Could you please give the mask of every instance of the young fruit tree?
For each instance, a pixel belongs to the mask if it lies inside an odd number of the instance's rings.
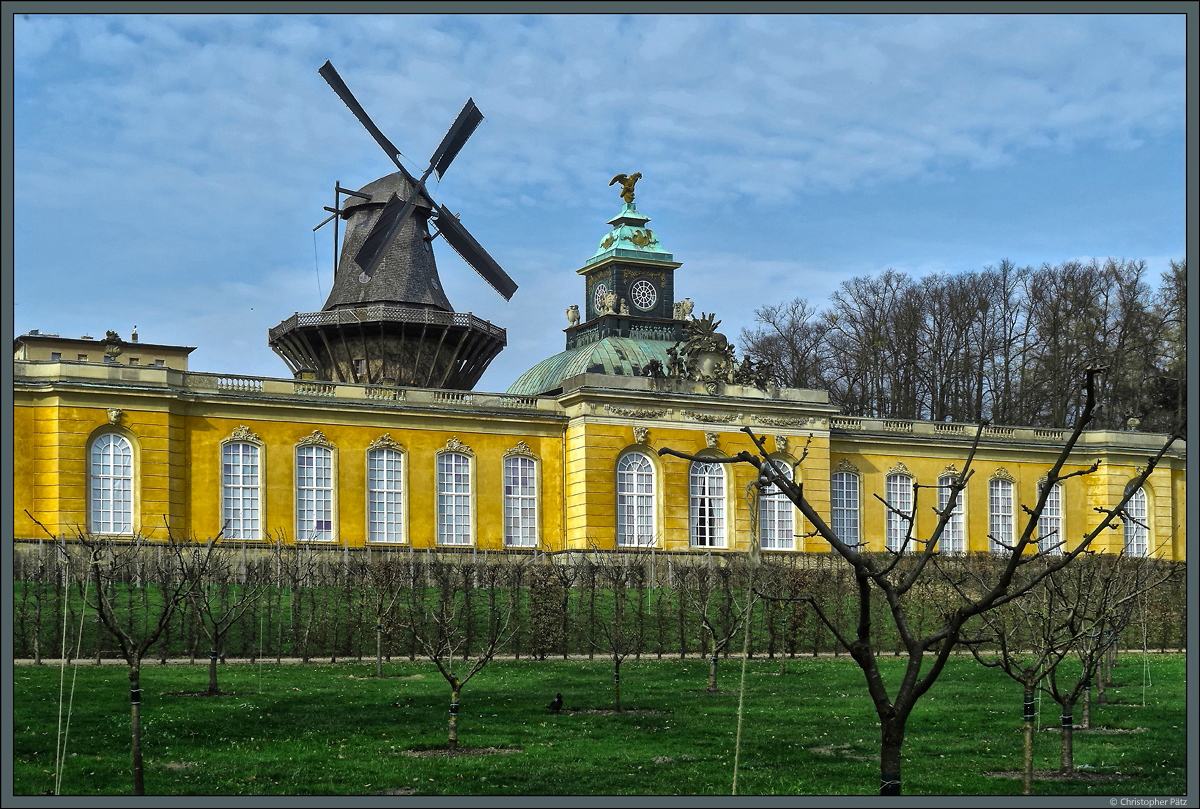
[[[248,610],[254,604],[267,592],[267,580],[255,576],[244,563],[238,564],[233,550],[214,546],[210,551],[206,575],[203,582],[197,582],[187,595],[187,600],[210,644],[207,696],[217,696],[221,694],[218,684],[218,657],[223,659],[227,635]]]
[[[166,542],[149,542],[139,535],[122,542],[80,534],[67,548],[73,559],[72,568],[83,571],[76,584],[88,608],[96,611],[101,624],[116,641],[129,668],[131,715],[131,753],[135,795],[145,795],[141,725],[141,667],[144,656],[157,641],[185,599],[205,579],[215,540],[206,543],[182,541],[172,537]],[[126,595],[127,605],[118,605],[117,600]]]
[[[448,748],[452,753],[458,750],[459,724],[458,720],[459,700],[462,688],[492,660],[499,649],[507,644],[513,633],[513,602],[511,598],[500,604],[498,600],[490,600],[482,605],[470,597],[476,578],[485,574],[471,556],[464,555],[460,558],[433,556],[426,557],[423,571],[416,561],[411,564],[400,610],[401,620],[410,632],[420,653],[433,663],[450,687],[450,716],[448,728]],[[433,592],[425,594],[427,578]],[[482,638],[477,637],[476,629],[482,629]]]
[[[595,579],[611,605],[611,616],[591,624],[591,647],[607,655],[613,664],[614,711],[621,712],[620,667],[629,654],[640,653],[644,638],[644,619],[646,603],[646,555],[639,548],[614,551],[603,551],[593,547],[591,557],[584,562],[594,570]]]
[[[917,702],[934,685],[955,648],[963,639],[968,622],[1029,592],[1049,576],[1073,563],[1114,520],[1180,434],[1177,430],[1143,469],[1116,504],[1103,509],[1099,524],[1076,542],[1066,542],[1061,553],[1045,563],[1038,551],[1038,524],[1055,483],[1095,469],[1062,472],[1096,410],[1095,379],[1100,370],[1089,369],[1085,384],[1085,403],[1078,421],[1047,473],[1034,507],[1023,506],[1024,528],[1010,539],[991,537],[1003,560],[988,583],[979,588],[947,588],[958,600],[934,623],[919,630],[911,619],[920,610],[920,593],[930,578],[946,577],[942,571],[954,566],[937,551],[962,494],[974,472],[973,465],[986,422],[979,426],[960,473],[953,476],[944,498],[934,497],[938,520],[932,533],[924,538],[914,536],[920,490],[944,488],[913,483],[911,510],[885,504],[902,534],[894,549],[880,555],[843,541],[805,496],[802,482],[792,481],[769,455],[763,438],[745,427],[758,452],[741,451],[735,456],[699,458],[664,447],[658,453],[706,463],[747,463],[758,469],[760,487],[775,486],[794,503],[816,532],[851,569],[855,584],[856,609],[850,621],[838,621],[811,595],[759,593],[763,596],[804,600],[861,669],[880,724],[880,795],[901,795],[901,755],[908,720]],[[881,672],[872,633],[874,592],[880,593],[886,606],[884,618],[892,621],[908,664],[899,682],[890,686]]]

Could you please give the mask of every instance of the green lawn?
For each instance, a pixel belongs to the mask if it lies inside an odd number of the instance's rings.
[[[147,664],[143,671],[143,729],[147,794],[478,794],[730,794],[735,746],[740,661],[721,662],[719,694],[705,694],[707,663],[695,659],[628,662],[621,668],[622,714],[603,712],[612,707],[612,667],[602,661],[494,662],[466,685],[460,702],[460,745],[469,753],[453,757],[411,754],[445,747],[450,690],[431,663],[390,663],[379,681],[371,664],[303,665],[243,664],[221,666],[221,687],[232,694],[215,698],[176,696],[207,687],[206,667]],[[823,657],[790,660],[782,677],[777,661],[755,659],[748,665],[738,779],[738,794],[874,794],[878,783],[878,731],[859,670],[849,660]],[[1181,795],[1186,791],[1185,659],[1177,654],[1146,657],[1151,685],[1143,694],[1143,657],[1125,653],[1107,704],[1092,707],[1094,730],[1075,733],[1075,762],[1086,779],[1034,781],[1035,794]],[[955,659],[912,715],[905,744],[904,794],[1019,794],[1021,690],[1001,675],[968,659]],[[131,794],[128,682],[124,666],[78,667],[61,794]],[[14,672],[14,788],[16,795],[40,795],[53,787],[59,720],[59,668],[16,666]],[[1035,735],[1036,769],[1057,769],[1059,734],[1046,730]],[[1058,707],[1047,700],[1040,705],[1042,727],[1058,727]],[[544,707],[558,690],[564,694],[565,711],[551,716]],[[888,676],[899,676],[899,663],[888,658]],[[499,748],[485,756],[477,748]]]

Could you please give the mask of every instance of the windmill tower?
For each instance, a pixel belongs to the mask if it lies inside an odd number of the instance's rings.
[[[439,278],[431,242],[439,235],[507,301],[518,286],[465,229],[454,214],[430,198],[424,183],[432,172],[440,178],[483,117],[470,98],[433,155],[421,178],[414,178],[399,161],[400,152],[372,122],[328,61],[319,71],[399,169],[353,192],[336,185],[331,220],[347,222],[332,289],[320,313],[297,313],[269,331],[269,343],[297,378],[369,384],[471,389],[506,344],[505,330],[470,314],[454,312]]]

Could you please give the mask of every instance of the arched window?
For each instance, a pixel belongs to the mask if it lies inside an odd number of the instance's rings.
[[[297,446],[295,455],[296,505],[296,535],[298,540],[329,541],[334,539],[333,528],[334,495],[333,482],[333,451],[329,446],[311,445]]]
[[[395,448],[383,447],[369,450],[367,456],[367,476],[368,542],[403,542],[404,457],[402,452]]]
[[[512,455],[504,459],[504,544],[508,546],[533,547],[537,545],[538,530],[536,462],[534,458],[521,455]]]
[[[886,479],[886,502],[891,507],[887,510],[886,531],[886,548],[892,551],[900,551],[909,533],[910,522],[895,512],[912,517],[912,478],[903,474],[889,474]]]
[[[228,539],[261,539],[260,489],[260,448],[255,443],[233,441],[222,444],[222,536]]]
[[[630,452],[619,460],[617,468],[617,545],[622,546],[649,546],[655,543],[655,479],[654,468],[650,459],[640,452]]]
[[[1055,483],[1048,495],[1041,515],[1038,522],[1038,534],[1039,550],[1054,555],[1061,555],[1065,538],[1063,534],[1062,493],[1062,483]]]
[[[133,454],[131,442],[122,435],[111,433],[99,435],[91,445],[89,469],[90,487],[90,532],[100,534],[133,534]]]
[[[471,545],[473,540],[471,501],[472,489],[470,456],[459,452],[443,452],[437,456],[437,521],[438,543],[446,545]]]
[[[959,492],[950,518],[946,525],[938,544],[938,550],[946,554],[962,554],[965,549],[965,533],[963,499],[963,493]],[[938,510],[944,512],[949,504],[951,491],[950,487],[954,485],[957,479],[954,475],[943,475],[938,482]]]
[[[773,483],[760,491],[759,498],[758,524],[760,544],[761,548],[772,550],[791,550],[795,547],[793,504]],[[775,469],[790,481],[793,476],[793,471],[790,464],[781,461],[774,464]]]
[[[1138,488],[1126,503],[1125,510],[1127,517],[1124,521],[1124,546],[1126,555],[1137,557],[1147,556],[1149,532],[1147,498],[1144,489]]]
[[[855,545],[859,543],[859,507],[860,477],[852,472],[840,471],[833,474],[831,478],[831,528],[840,540],[848,545]]]
[[[994,478],[989,481],[989,534],[991,538],[991,552],[1001,554],[1010,553],[1014,543],[1014,517],[1013,482],[1003,478]]]
[[[716,463],[693,462],[690,467],[689,482],[689,525],[691,544],[698,547],[725,547],[725,476],[723,467]]]

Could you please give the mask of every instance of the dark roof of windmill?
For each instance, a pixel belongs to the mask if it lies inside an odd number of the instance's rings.
[[[368,194],[372,199],[368,201],[353,195],[346,195],[342,202],[343,218],[348,219],[354,209],[371,203],[386,204],[392,193],[396,193],[401,199],[406,199],[410,189],[411,185],[401,172],[395,172],[371,182],[356,191],[360,194]],[[422,194],[416,205],[429,209],[431,205],[426,195]]]
[[[362,269],[354,262],[354,258],[393,192],[404,200],[411,192],[411,185],[401,172],[396,172],[365,185],[359,192],[372,196],[370,202],[350,195],[342,204],[347,221],[334,285],[322,310],[356,307],[374,303],[454,311],[440,283],[427,224],[432,209],[423,195],[413,213],[400,227],[389,249],[370,280],[364,283],[359,280]]]

